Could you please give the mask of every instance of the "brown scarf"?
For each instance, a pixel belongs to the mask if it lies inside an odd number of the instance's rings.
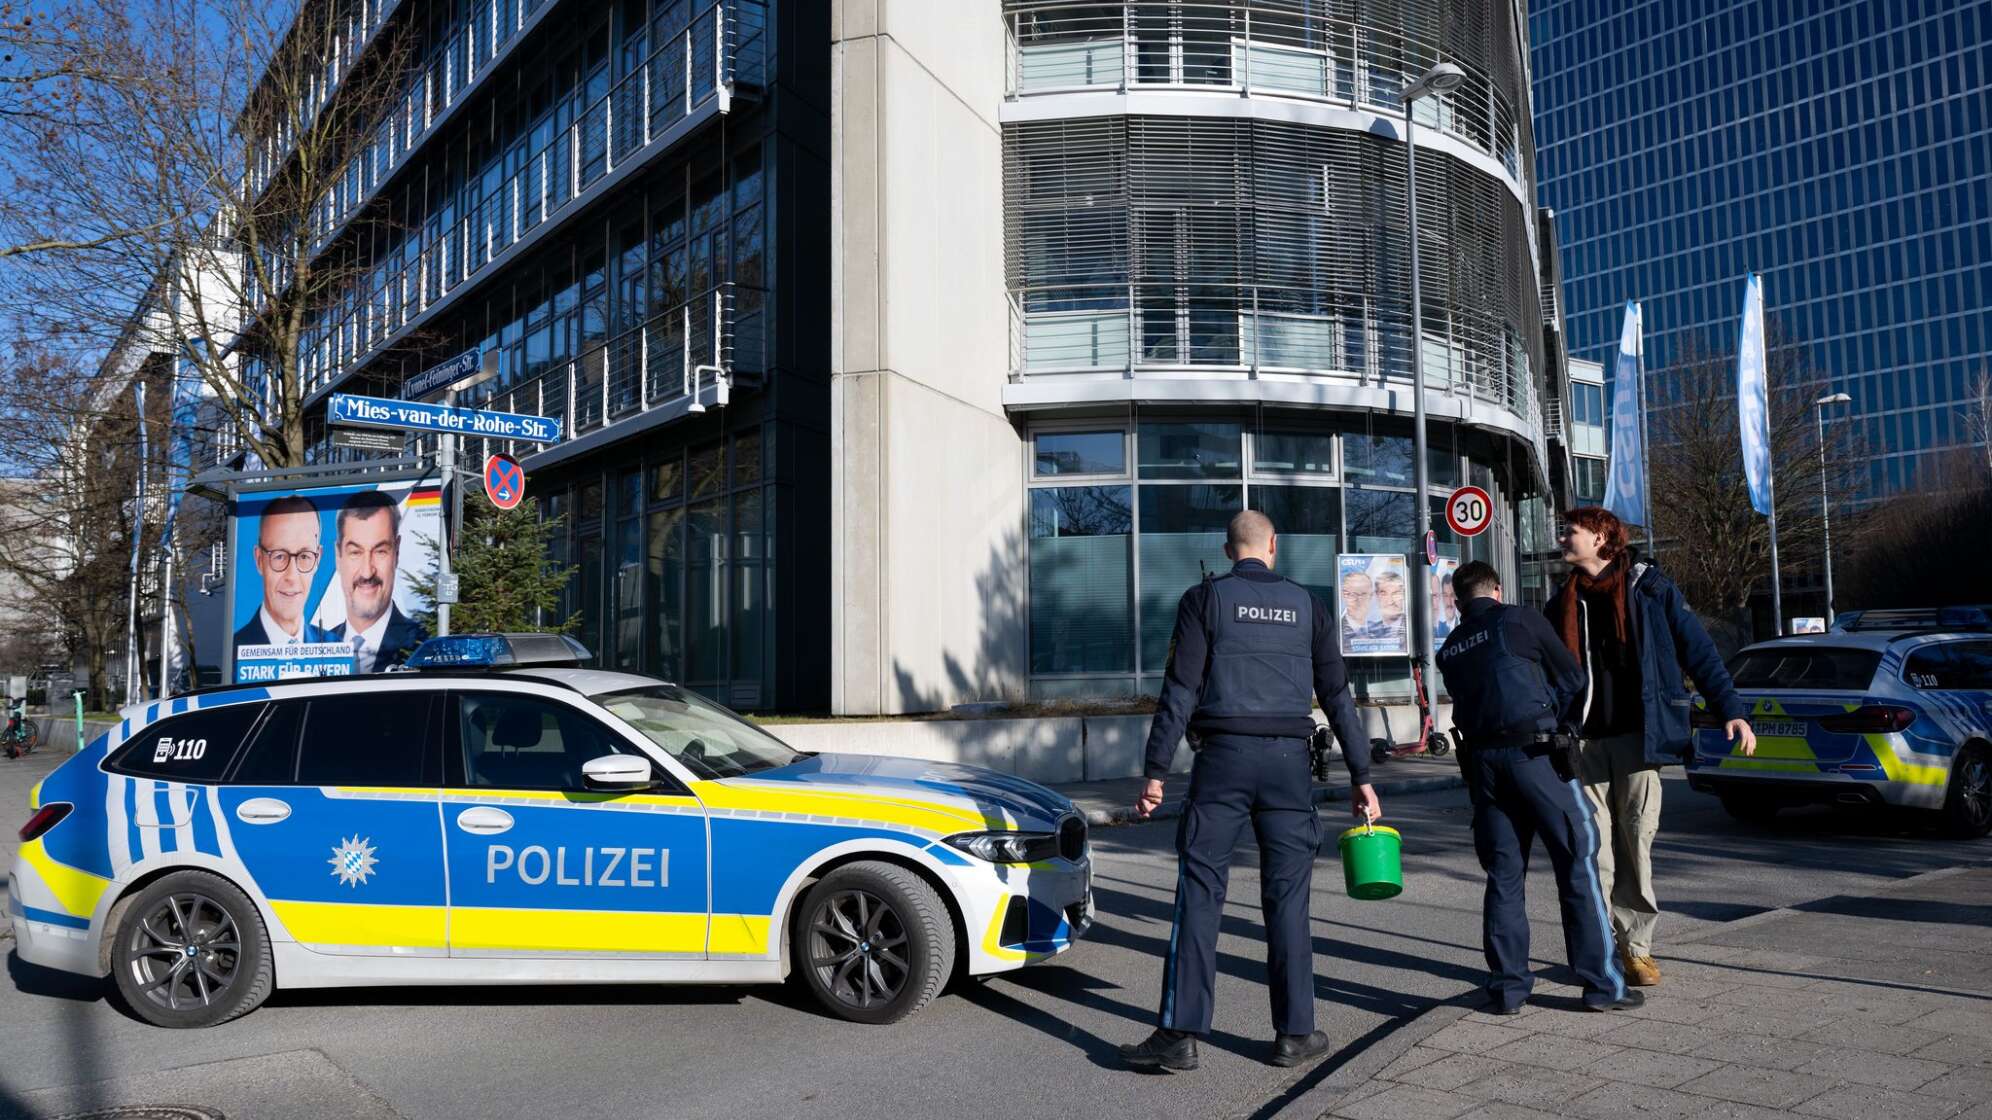
[[[1582,663],[1584,658],[1580,620],[1580,591],[1607,594],[1614,606],[1613,619],[1615,636],[1622,646],[1627,636],[1626,578],[1628,565],[1622,556],[1609,565],[1596,578],[1579,569],[1573,569],[1566,583],[1557,623],[1560,634],[1573,655]]]

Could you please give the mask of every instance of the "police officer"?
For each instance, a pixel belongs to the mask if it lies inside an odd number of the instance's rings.
[[[1563,734],[1577,726],[1589,680],[1542,614],[1502,603],[1499,576],[1490,565],[1478,561],[1463,565],[1453,577],[1462,619],[1436,656],[1461,740],[1460,759],[1472,803],[1475,848],[1488,877],[1483,912],[1484,952],[1490,971],[1485,1012],[1516,1015],[1532,988],[1524,883],[1532,842],[1539,838],[1550,856],[1558,884],[1566,950],[1571,968],[1583,983],[1585,1010],[1605,1011],[1641,1006],[1644,996],[1628,988],[1617,962],[1596,864],[1599,834],[1574,771],[1575,735]]]
[[[1249,822],[1261,852],[1262,905],[1268,945],[1267,969],[1275,1034],[1270,1061],[1288,1067],[1327,1052],[1328,1038],[1315,1028],[1310,905],[1313,861],[1322,837],[1311,795],[1312,700],[1318,698],[1340,742],[1356,793],[1353,799],[1358,817],[1380,815],[1376,794],[1368,782],[1367,742],[1352,701],[1332,613],[1310,591],[1272,572],[1277,550],[1273,524],[1263,513],[1247,510],[1230,520],[1225,551],[1234,567],[1184,593],[1178,608],[1164,686],[1145,752],[1145,784],[1134,809],[1144,819],[1162,802],[1164,777],[1186,729],[1197,752],[1178,832],[1179,878],[1156,1031],[1142,1043],[1120,1047],[1126,1062],[1139,1068],[1190,1070],[1198,1066],[1196,1039],[1211,1030],[1218,931],[1232,853]]]

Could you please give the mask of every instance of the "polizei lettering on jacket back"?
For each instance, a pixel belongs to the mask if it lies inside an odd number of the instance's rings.
[[[535,845],[516,850],[506,844],[487,847],[487,884],[495,883],[500,872],[511,871],[527,886],[550,884],[561,886],[663,888],[669,885],[669,850],[658,848],[588,847],[572,851],[564,845],[551,848]]]
[[[1297,626],[1299,622],[1299,613],[1297,609],[1282,607],[1271,607],[1253,604],[1236,603],[1234,620],[1239,622],[1283,624]]]

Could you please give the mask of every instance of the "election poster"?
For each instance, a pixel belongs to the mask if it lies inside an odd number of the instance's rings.
[[[239,494],[231,508],[233,552],[231,576],[232,682],[249,683],[373,672],[397,666],[428,634],[417,619],[430,605],[411,587],[410,578],[434,576],[434,543],[441,539],[441,492],[435,482],[403,479],[385,482]]]
[[[1430,601],[1432,609],[1433,649],[1438,648],[1460,623],[1460,607],[1454,585],[1454,577],[1462,563],[1456,558],[1440,557],[1430,571]]]
[[[1406,657],[1410,655],[1409,628],[1408,562],[1404,554],[1337,554],[1337,608],[1341,651],[1344,657]]]

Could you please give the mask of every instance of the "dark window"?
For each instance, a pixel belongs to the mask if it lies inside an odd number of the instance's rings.
[[[287,785],[295,781],[297,743],[306,704],[305,700],[289,700],[272,703],[269,717],[265,719],[231,778],[234,785]]]
[[[1944,643],[1922,647],[1911,654],[1904,665],[1904,680],[1916,688],[1930,690],[1969,690],[1992,689],[1992,642],[1973,641]]]
[[[1747,651],[1739,655],[1732,666],[1733,683],[1739,689],[1866,690],[1872,682],[1881,654],[1871,650],[1801,646],[1787,646]]]
[[[249,702],[188,713],[163,720],[135,734],[109,767],[115,772],[182,782],[212,782],[221,778],[266,705]]]
[[[596,719],[575,707],[531,695],[503,693],[461,693],[455,699],[457,733],[467,787],[552,790],[585,790],[581,767],[592,758],[632,752]]]
[[[366,694],[319,697],[308,699],[300,741],[296,782],[305,785],[341,785],[403,787],[439,784],[439,768],[426,765],[432,757],[429,715],[436,693],[425,691],[389,691]]]

